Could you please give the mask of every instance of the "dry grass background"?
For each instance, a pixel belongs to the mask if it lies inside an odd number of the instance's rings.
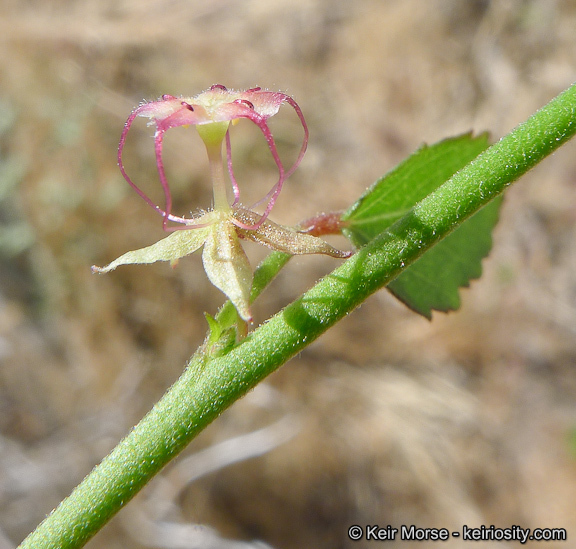
[[[258,85],[289,92],[299,101],[311,128],[311,147],[300,169],[289,181],[272,218],[291,225],[319,211],[347,207],[370,183],[421,144],[465,131],[489,129],[497,139],[576,79],[576,2],[547,0],[416,0],[390,1],[300,0],[30,1],[3,0],[0,12],[0,549],[13,547],[94,466],[175,379],[206,330],[202,311],[214,312],[223,298],[203,277],[198,256],[183,261],[175,271],[164,265],[123,268],[108,276],[91,276],[89,265],[106,263],[124,251],[149,244],[161,236],[160,219],[126,186],[115,165],[116,146],[125,117],[139,101],[166,93],[192,95],[217,82],[237,89]],[[248,544],[204,543],[201,547],[257,547],[256,538],[278,549],[369,547],[346,539],[348,524],[411,524],[459,529],[461,524],[567,528],[570,540],[576,535],[576,457],[574,446],[576,419],[576,148],[571,142],[509,191],[483,278],[462,293],[462,310],[426,322],[380,292],[214,423],[169,469],[89,543],[90,548],[192,547],[187,522],[209,525],[227,539],[245,540]],[[210,202],[203,151],[179,134],[167,142],[169,167],[178,209],[182,212]],[[282,307],[335,265],[335,260],[314,257],[293,260],[255,308],[259,320]],[[243,165],[238,176],[256,189],[267,189],[273,170],[255,133],[246,132],[236,149]],[[155,182],[151,134],[143,126],[132,133],[128,161],[135,180]],[[287,112],[276,124],[278,138],[287,144],[298,139],[297,126]],[[467,546],[454,539],[443,547]],[[255,262],[262,252],[249,249]]]

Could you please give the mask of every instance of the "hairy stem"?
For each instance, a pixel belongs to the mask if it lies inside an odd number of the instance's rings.
[[[21,548],[80,548],[171,459],[181,451],[195,435],[231,404],[315,339],[374,292],[394,279],[402,270],[532,167],[576,133],[576,85],[574,85],[485,152],[418,204],[385,232],[377,237],[297,300],[266,322],[226,355],[215,358],[195,354],[181,377],[151,411],[99,466],[95,468],[75,490],[22,544]]]

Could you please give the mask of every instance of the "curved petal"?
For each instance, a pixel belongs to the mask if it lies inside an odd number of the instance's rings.
[[[283,100],[285,101],[293,107],[302,124],[304,131],[304,136],[301,148],[298,157],[292,166],[285,172],[283,181],[280,180],[276,184],[265,197],[252,206],[252,208],[266,201],[271,201],[272,203],[271,209],[275,201],[281,190],[284,180],[291,176],[301,163],[307,148],[309,137],[309,131],[302,112],[298,104],[291,97],[284,94],[278,94],[283,96]],[[267,215],[263,218],[266,219]]]
[[[304,136],[302,145],[297,159],[292,167],[288,171],[285,176],[288,177],[296,170],[300,163],[307,149],[308,142],[309,138],[309,131],[303,114],[298,104],[290,97],[286,95],[285,101],[293,107],[302,124],[304,132]]]
[[[127,136],[128,133],[134,120],[139,114],[141,107],[133,111],[125,123],[120,139],[117,157],[119,168],[124,178],[140,197],[150,206],[164,216],[168,215],[146,195],[131,179],[128,175],[125,169],[122,156]]]
[[[257,125],[264,136],[279,172],[279,177],[277,182],[269,193],[261,200],[257,204],[261,203],[268,200],[268,204],[263,214],[261,220],[257,223],[262,223],[268,216],[282,187],[283,183],[286,178],[285,169],[278,153],[274,138],[266,122],[267,117],[261,115],[255,111],[252,107],[240,102],[234,102],[221,105],[218,109],[218,118],[224,120],[231,120],[235,118],[247,118]]]
[[[165,129],[187,124],[192,125],[202,123],[207,117],[206,110],[191,108],[191,104],[192,98],[187,98],[168,96],[164,96],[165,98],[143,104],[136,109],[137,116],[147,117],[158,124],[166,123]],[[167,123],[168,119],[173,122]]]
[[[260,91],[258,88],[238,94],[239,98],[232,102],[219,105],[218,110],[218,118],[224,120],[231,120],[235,118],[247,118],[257,125],[263,134],[279,171],[279,176],[277,182],[265,196],[251,207],[252,208],[266,202],[267,204],[261,217],[251,228],[256,229],[267,219],[282,189],[284,181],[293,173],[300,163],[306,151],[309,137],[309,131],[302,112],[298,104],[288,95],[277,92]],[[278,112],[279,108],[284,101],[290,104],[294,109],[302,124],[304,131],[304,137],[299,154],[294,164],[286,171],[278,153],[274,138],[267,124],[267,119]],[[235,199],[234,205],[238,204],[239,190],[231,168],[229,141],[227,141],[228,166],[234,191]]]
[[[301,122],[304,132],[303,142],[297,159],[293,166],[286,172],[286,179],[293,173],[300,163],[306,151],[309,137],[309,131],[301,109],[296,101],[288,95],[280,92],[261,91],[259,87],[239,93],[239,98],[248,101],[253,105],[254,111],[266,120],[277,113],[282,103],[286,102],[294,109]]]
[[[168,98],[157,101],[143,104],[133,111],[125,124],[120,140],[118,152],[118,162],[119,168],[124,178],[137,193],[146,203],[163,216],[163,227],[165,231],[184,229],[198,228],[198,225],[191,224],[189,220],[171,214],[172,199],[166,177],[162,159],[162,144],[164,132],[171,127],[201,123],[206,120],[207,116],[206,112],[202,107],[195,109],[188,103],[180,98],[164,96]],[[149,118],[156,124],[157,128],[155,135],[155,151],[158,171],[166,202],[165,209],[163,209],[153,202],[148,195],[133,182],[125,170],[122,155],[128,133],[136,116],[141,116]],[[177,222],[183,226],[177,227],[167,227],[167,221]]]
[[[157,126],[157,130],[155,134],[155,152],[158,172],[165,199],[165,210],[163,214],[163,228],[165,231],[177,229],[167,225],[168,221],[170,220],[187,225],[185,218],[171,215],[172,203],[172,199],[170,189],[167,180],[163,163],[162,154],[163,137],[166,130],[170,128],[186,125],[192,125],[202,123],[208,118],[206,112],[203,108],[195,108],[187,102],[177,98],[170,98],[157,103],[156,111],[149,109],[146,114],[138,113],[142,116],[150,116],[154,118]],[[163,118],[158,118],[158,114],[164,116]]]
[[[249,101],[254,106],[254,110],[263,117],[268,118],[278,113],[281,104],[286,101],[287,95],[279,92],[264,91],[257,88],[238,93],[238,98]]]

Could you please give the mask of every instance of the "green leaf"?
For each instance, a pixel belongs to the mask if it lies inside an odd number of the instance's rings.
[[[482,152],[488,145],[488,136],[484,134],[474,138],[470,133],[453,138],[447,139],[430,146],[425,145],[374,184],[342,218],[348,225],[344,232],[356,246],[361,246],[386,230],[399,218]],[[432,249],[426,253],[387,286],[390,291],[412,309],[430,319],[433,310],[447,311],[457,309],[460,303],[458,288],[469,284],[470,280],[481,276],[481,260],[488,254],[491,247],[491,231],[497,221],[500,199],[485,207]]]
[[[481,260],[488,255],[492,245],[491,232],[498,220],[499,210],[503,197],[498,197],[478,212],[415,262],[386,287],[389,291],[413,310],[431,320],[432,310],[444,311],[457,310],[460,305],[460,298],[458,288],[469,286],[470,280],[480,278],[482,271]]]
[[[488,147],[488,135],[485,133],[475,138],[470,133],[443,140],[430,146],[424,145],[371,186],[361,197],[341,218],[350,225],[344,230],[347,237],[358,247],[362,246],[384,231],[428,195]]]

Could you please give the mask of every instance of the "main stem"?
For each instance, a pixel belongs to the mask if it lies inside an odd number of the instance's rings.
[[[242,344],[223,357],[211,358],[196,353],[181,377],[151,411],[86,478],[74,491],[21,545],[21,549],[69,549],[81,547],[172,458],[221,412],[357,306],[371,294],[394,279],[402,270],[532,167],[576,133],[576,85],[573,85],[523,124],[483,153],[402,218],[293,303],[249,335]]]

